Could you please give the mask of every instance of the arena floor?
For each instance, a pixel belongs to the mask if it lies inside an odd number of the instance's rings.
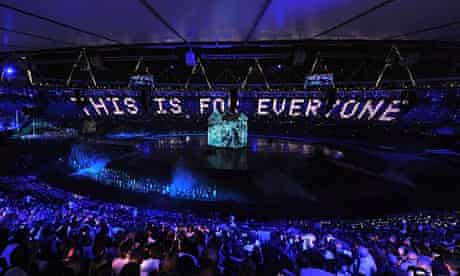
[[[211,211],[215,210],[266,215],[281,215],[290,214],[310,216],[335,215],[358,216],[362,215],[439,208],[455,208],[458,203],[454,198],[459,186],[455,184],[460,174],[455,168],[460,164],[460,157],[456,152],[439,149],[393,147],[359,144],[348,141],[335,141],[330,139],[283,137],[250,135],[247,149],[237,151],[211,148],[207,146],[207,137],[204,133],[172,134],[130,133],[113,133],[109,135],[89,138],[81,137],[64,141],[40,140],[34,139],[28,142],[8,142],[26,149],[21,160],[27,160],[28,173],[37,175],[53,185],[100,199],[149,207],[192,209]],[[46,147],[53,150],[53,154],[38,154],[37,151],[46,151]]]

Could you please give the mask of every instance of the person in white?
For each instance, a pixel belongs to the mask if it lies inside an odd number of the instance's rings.
[[[155,255],[155,251],[153,247],[150,247],[149,251],[149,255],[148,258],[144,259],[141,264],[140,267],[141,272],[140,275],[143,276],[147,276],[151,273],[155,271],[159,272],[160,266],[160,259],[156,258]]]
[[[361,246],[358,250],[358,258],[360,259],[356,259],[352,265],[351,270],[351,271],[358,272],[366,276],[372,276],[376,273],[377,269],[375,261],[371,254],[370,254],[368,249],[365,247]],[[354,271],[354,270],[357,266],[358,271]]]
[[[123,267],[123,266],[127,264],[129,260],[128,255],[124,255],[116,258],[112,261],[112,271],[113,271],[115,275],[119,275]]]

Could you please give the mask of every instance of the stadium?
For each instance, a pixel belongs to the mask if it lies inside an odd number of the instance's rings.
[[[319,0],[121,1],[45,1],[4,0],[0,1],[0,275],[232,275],[302,275],[460,275],[460,63],[460,2],[452,0],[431,1],[427,0]]]

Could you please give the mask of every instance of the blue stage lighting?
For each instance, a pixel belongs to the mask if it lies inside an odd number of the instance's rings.
[[[4,69],[4,74],[5,72],[7,76],[8,75],[10,76],[14,74],[15,73],[15,69],[11,66],[5,66]]]
[[[195,66],[196,64],[196,57],[194,52],[190,49],[190,50],[186,52],[185,58],[185,62],[187,66]]]

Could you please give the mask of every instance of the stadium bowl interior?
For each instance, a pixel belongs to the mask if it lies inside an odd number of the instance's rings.
[[[460,2],[455,0],[319,1],[306,0],[138,1],[45,1],[1,0],[0,11],[0,275],[439,275],[459,275],[460,269],[460,79]]]

